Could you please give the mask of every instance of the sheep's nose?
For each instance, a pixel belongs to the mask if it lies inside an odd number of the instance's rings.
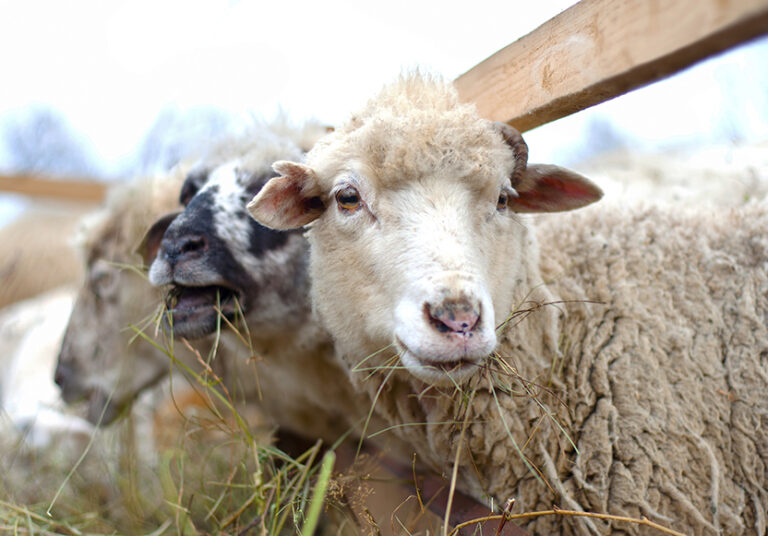
[[[206,236],[201,234],[195,234],[169,240],[163,239],[163,251],[168,261],[172,264],[200,256],[208,249],[208,240]]]
[[[55,383],[63,390],[66,384],[70,383],[75,374],[74,368],[67,364],[60,361],[57,365],[55,370],[54,379]]]
[[[460,300],[458,301],[445,301],[438,304],[426,304],[426,310],[432,324],[439,332],[451,332],[463,334],[468,334],[474,330],[480,319],[479,306],[467,300]]]

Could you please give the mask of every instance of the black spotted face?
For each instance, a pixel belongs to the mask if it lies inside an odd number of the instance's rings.
[[[194,169],[189,172],[182,186],[179,199],[180,204],[186,207],[202,187],[207,183],[211,169],[201,167],[201,168]]]
[[[294,232],[275,231],[262,226],[252,219],[245,209],[246,204],[274,174],[253,175],[234,162],[220,166],[211,172],[198,172],[189,175],[181,191],[181,200],[187,207],[166,229],[157,255],[150,268],[150,280],[153,285],[169,285],[167,300],[175,335],[193,338],[201,337],[216,331],[220,313],[232,322],[239,308],[245,316],[256,309],[263,311],[274,306],[275,294],[287,290],[280,280],[294,277],[291,265],[283,266],[286,257],[295,254],[297,238],[303,247],[303,239]]]

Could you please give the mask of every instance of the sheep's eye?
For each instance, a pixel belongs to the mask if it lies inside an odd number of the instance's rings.
[[[508,185],[504,185],[501,190],[497,202],[497,210],[501,212],[509,208],[511,202],[515,199],[519,197],[519,195],[515,189]]]
[[[362,202],[358,191],[353,187],[349,186],[338,191],[335,196],[339,209],[346,212],[354,212],[362,206]]]
[[[103,260],[97,260],[91,267],[88,275],[90,282],[90,287],[96,297],[102,299],[114,295],[118,287],[118,278],[119,270],[114,266]]]
[[[115,282],[114,274],[107,272],[98,272],[91,274],[92,289],[97,297],[102,298],[109,296],[112,292]]]
[[[502,191],[499,196],[497,202],[497,210],[501,211],[507,208],[509,200],[509,195],[506,191]]]

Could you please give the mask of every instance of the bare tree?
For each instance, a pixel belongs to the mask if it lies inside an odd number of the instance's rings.
[[[70,125],[62,115],[50,108],[33,108],[7,118],[2,129],[2,140],[5,145],[9,168],[18,171],[53,174],[93,176],[101,175],[100,170],[86,142]]]
[[[227,113],[219,109],[207,107],[190,109],[182,111],[175,107],[167,106],[160,113],[140,145],[136,164],[138,172],[165,171],[184,159],[198,155],[215,139],[221,136],[230,128],[231,118]]]

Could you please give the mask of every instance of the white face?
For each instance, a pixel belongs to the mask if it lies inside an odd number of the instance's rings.
[[[311,245],[310,266],[313,306],[355,381],[364,380],[371,368],[412,377],[431,385],[456,385],[484,372],[488,357],[497,346],[496,329],[541,285],[536,242],[519,213],[571,210],[598,200],[602,191],[585,178],[556,166],[526,165],[524,141],[514,129],[479,120],[469,112],[457,120],[451,107],[447,112],[419,110],[398,115],[384,110],[379,117],[337,131],[310,151],[305,164],[280,161],[272,167],[282,176],[271,179],[247,207],[252,216],[263,225],[281,230],[311,225],[307,234]]]
[[[514,194],[505,172],[469,177],[441,175],[425,176],[394,189],[375,189],[382,181],[368,178],[364,170],[344,171],[334,178],[325,212],[313,225],[308,235],[314,252],[322,251],[323,255],[313,255],[311,270],[314,302],[321,318],[333,334],[362,330],[361,337],[336,337],[342,354],[353,367],[372,353],[391,344],[399,356],[400,365],[416,378],[434,385],[460,384],[478,372],[497,342],[494,328],[509,310],[514,292],[503,272],[516,271],[525,229],[520,220],[509,208],[507,201]],[[368,367],[392,354],[383,352],[380,359],[368,360]]]
[[[58,361],[56,376],[66,402],[74,402],[83,398],[89,401],[88,418],[92,423],[110,424],[130,404],[137,394],[153,384],[168,372],[170,364],[168,357],[136,335],[131,326],[146,326],[160,302],[161,297],[141,276],[125,266],[136,262],[129,254],[114,261],[99,258],[88,264],[86,283],[80,290],[67,327]]]

